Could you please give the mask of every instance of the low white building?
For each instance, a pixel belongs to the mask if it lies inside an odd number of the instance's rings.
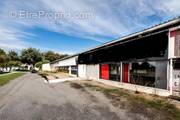
[[[65,72],[70,74],[68,75],[77,76],[77,71],[78,71],[77,67],[78,69],[77,65],[77,61],[78,55],[72,55],[74,56],[70,56],[57,60],[50,63],[51,69],[53,71],[60,71]]]

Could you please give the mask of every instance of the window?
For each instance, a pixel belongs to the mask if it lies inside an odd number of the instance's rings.
[[[71,74],[77,75],[77,66],[71,66]]]
[[[167,87],[167,61],[146,61],[148,62],[143,62],[131,63],[130,74],[130,83],[135,84],[146,86],[159,88],[164,89],[168,88]]]
[[[116,64],[110,64],[110,80],[116,81],[120,81],[120,65]]]
[[[62,66],[60,67],[59,68],[59,72],[62,72],[69,73],[69,67],[67,66]]]
[[[135,84],[146,86],[149,86],[154,87],[155,85],[155,62],[139,62],[135,63],[132,63],[130,71],[130,83]]]

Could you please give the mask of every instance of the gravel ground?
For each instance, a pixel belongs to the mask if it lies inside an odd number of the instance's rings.
[[[127,112],[126,110],[114,107],[110,101],[102,94],[96,91],[84,90],[78,89],[71,87],[69,83],[48,84],[44,83],[44,79],[38,75],[29,73],[17,79],[12,81],[8,84],[0,88],[0,120],[144,120],[149,119],[141,115],[136,114]]]

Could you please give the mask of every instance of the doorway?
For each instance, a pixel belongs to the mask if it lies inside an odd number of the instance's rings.
[[[123,63],[122,69],[123,67],[122,74],[122,82],[127,83],[129,82],[129,63]]]
[[[102,64],[101,67],[101,79],[109,80],[109,65],[107,64]]]

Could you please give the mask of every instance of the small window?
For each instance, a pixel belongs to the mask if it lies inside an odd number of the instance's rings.
[[[117,64],[110,64],[110,80],[116,81],[120,81],[120,66]]]

